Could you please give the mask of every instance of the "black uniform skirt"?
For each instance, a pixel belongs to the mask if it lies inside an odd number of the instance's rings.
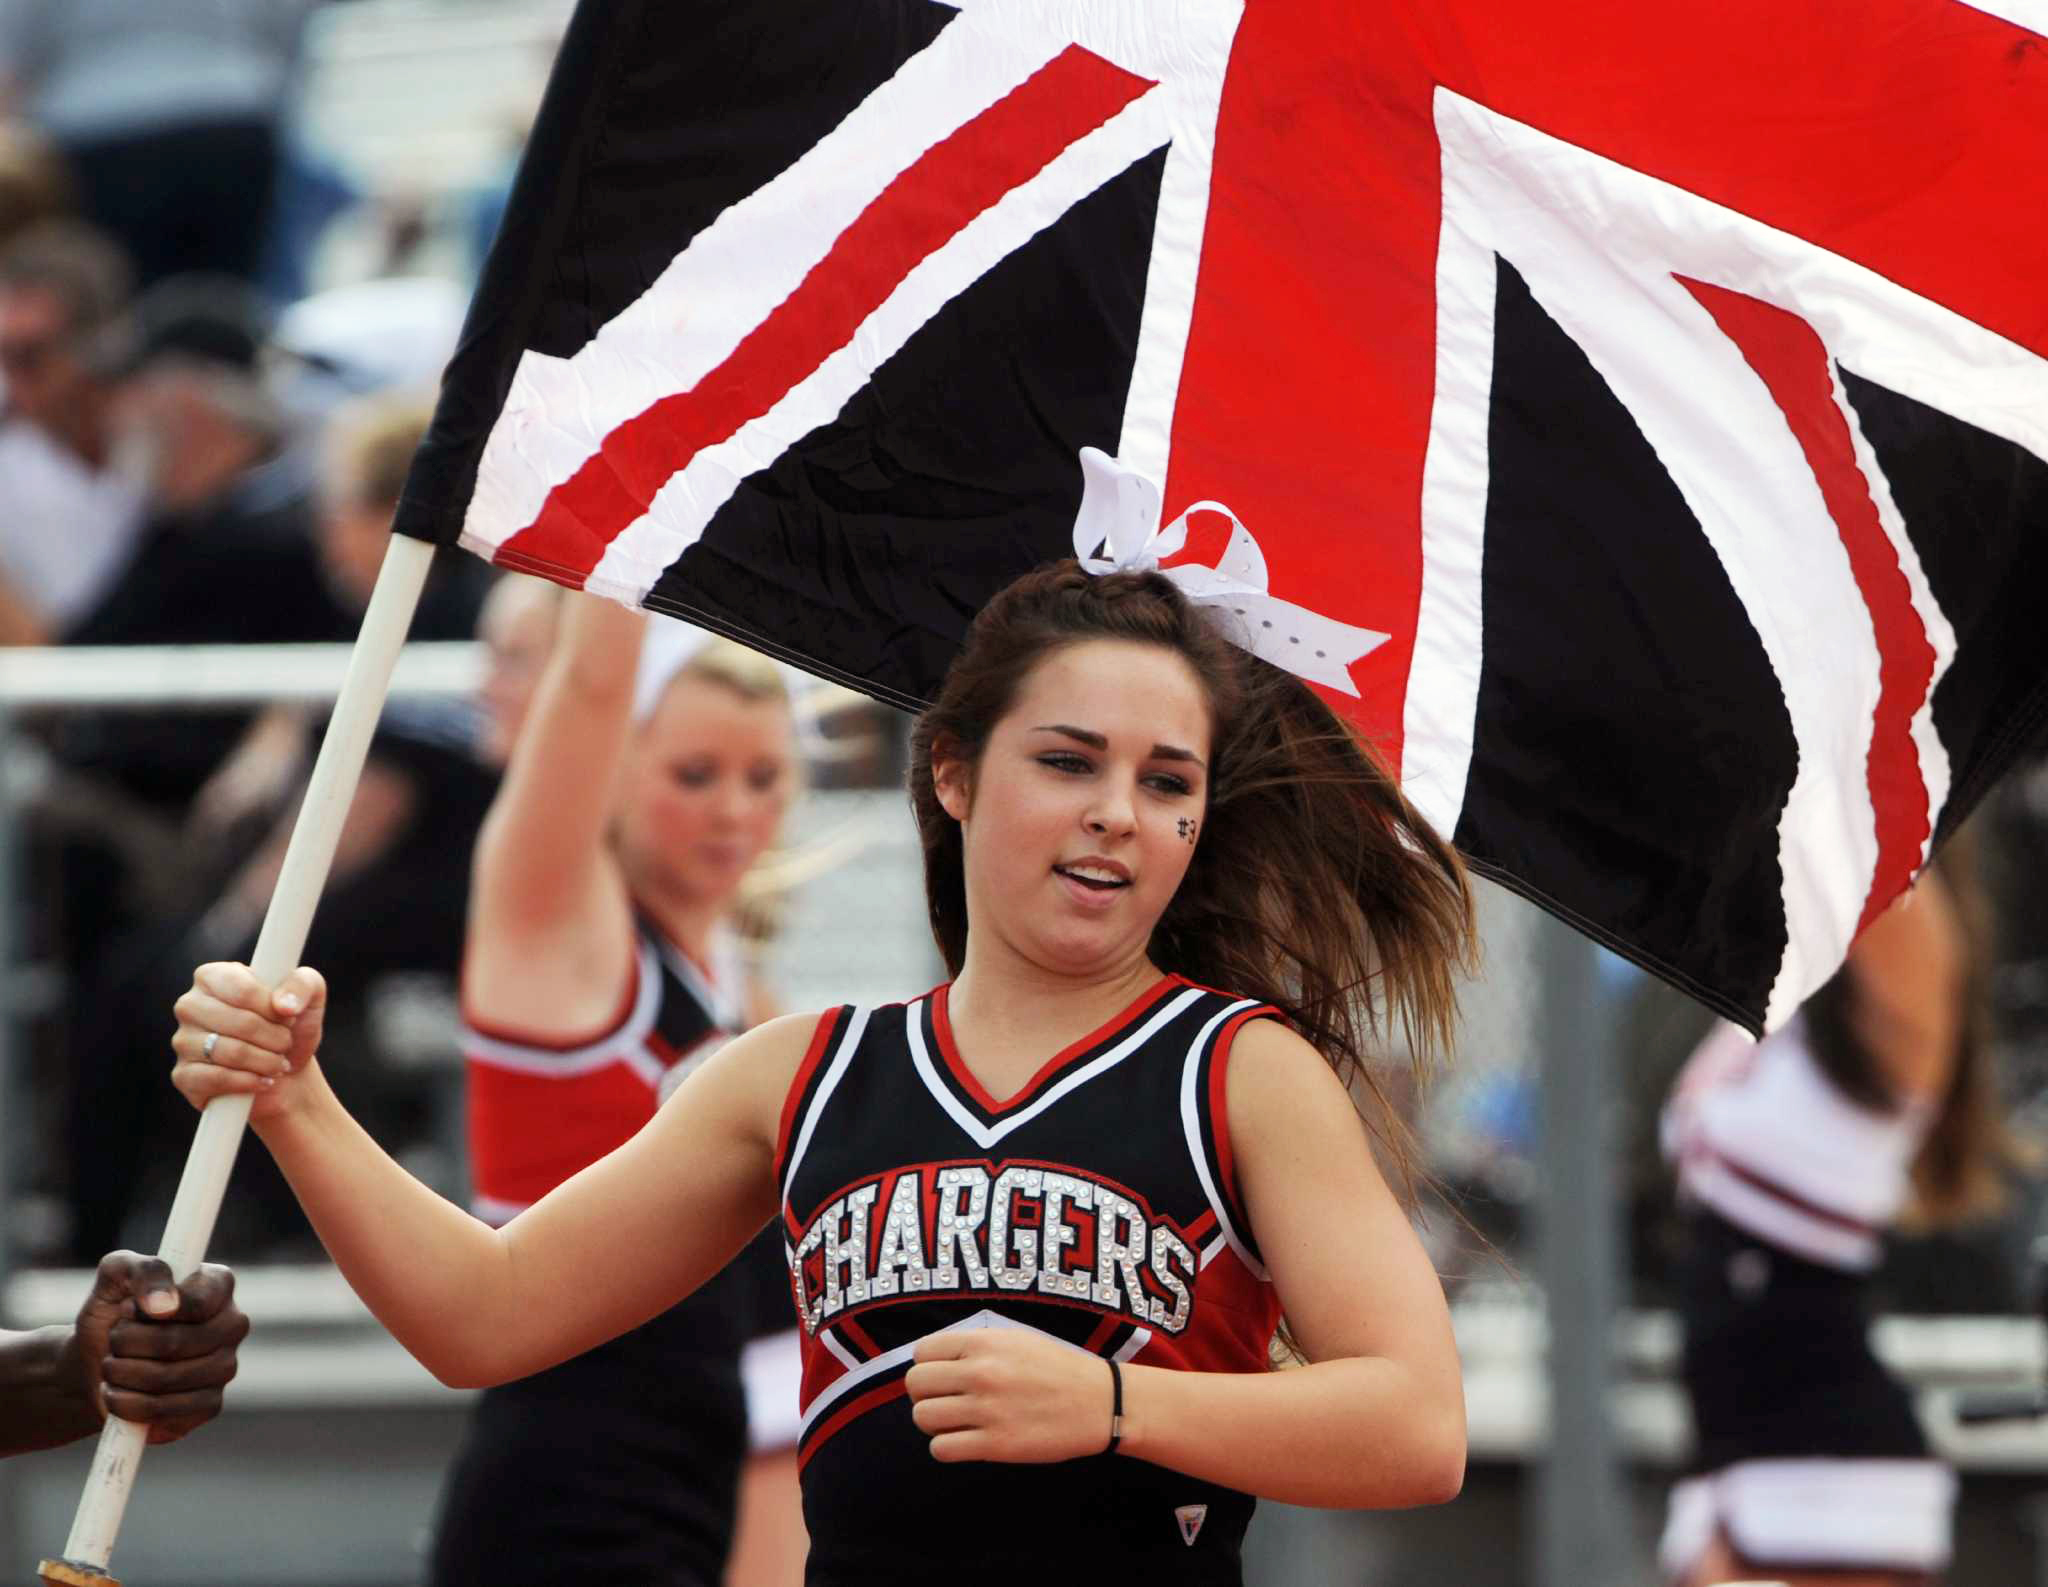
[[[1695,1471],[1714,1471],[1743,1460],[1779,1457],[1924,1458],[1929,1450],[1908,1395],[1872,1353],[1867,1276],[1817,1264],[1770,1246],[1717,1216],[1701,1212],[1690,1218],[1688,1250],[1679,1272],[1679,1304],[1685,1330],[1683,1379],[1692,1407],[1697,1439]]]
[[[1691,1475],[1675,1489],[1663,1556],[1674,1576],[1719,1531],[1748,1567],[1886,1570],[1913,1577],[1946,1563],[1954,1477],[1934,1460],[1907,1393],[1871,1351],[1868,1275],[1827,1267],[1772,1246],[1712,1213],[1696,1210],[1688,1219],[1688,1243],[1677,1277],[1685,1339],[1682,1374],[1697,1434]]]
[[[554,1368],[482,1393],[444,1490],[430,1568],[433,1587],[608,1587],[624,1581],[654,1587],[719,1587],[729,1549],[747,1430],[735,1309],[719,1280],[648,1324]]]

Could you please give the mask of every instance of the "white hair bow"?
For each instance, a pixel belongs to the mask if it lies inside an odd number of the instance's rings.
[[[1308,680],[1356,696],[1348,667],[1387,640],[1388,634],[1348,625],[1268,594],[1267,562],[1251,533],[1229,508],[1211,499],[1195,503],[1169,524],[1161,524],[1162,498],[1158,483],[1091,446],[1080,450],[1085,490],[1073,533],[1074,553],[1086,570],[1095,574],[1125,571],[1160,571],[1191,600],[1213,613],[1231,640],[1260,658]],[[1160,562],[1185,548],[1189,516],[1205,510],[1227,515],[1233,527],[1226,550],[1215,567],[1190,564],[1161,569]]]

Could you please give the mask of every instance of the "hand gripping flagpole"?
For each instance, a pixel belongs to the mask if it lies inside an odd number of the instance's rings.
[[[394,535],[387,550],[254,951],[251,967],[258,980],[273,986],[297,966],[384,701],[435,550],[429,542]],[[146,1442],[146,1428],[110,1416],[105,1423],[62,1558],[40,1565],[45,1587],[120,1587],[107,1568]],[[215,1098],[203,1110],[158,1253],[181,1284],[203,1261],[253,1100],[245,1094]]]

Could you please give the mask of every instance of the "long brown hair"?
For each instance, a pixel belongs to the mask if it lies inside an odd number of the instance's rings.
[[[1448,1045],[1455,1016],[1454,974],[1473,952],[1472,900],[1462,862],[1406,800],[1392,776],[1357,734],[1301,681],[1246,654],[1158,573],[1089,574],[1068,560],[1020,577],[979,613],[935,703],[918,719],[913,736],[909,788],[922,841],[930,924],[950,974],[964,964],[968,925],[961,830],[937,800],[934,762],[964,761],[971,776],[991,733],[1034,664],[1063,646],[1104,639],[1155,645],[1183,657],[1203,685],[1212,720],[1210,791],[1201,838],[1184,879],[1152,934],[1152,962],[1191,981],[1274,1004],[1352,1087],[1363,1085],[1378,1103],[1366,1120],[1393,1155],[1402,1180],[1412,1184],[1413,1153],[1366,1059],[1374,1046],[1398,1029],[1418,1065]]]
[[[1988,979],[1991,962],[1989,914],[1978,873],[1975,835],[1967,828],[1950,840],[1931,868],[1945,888],[1959,935],[1963,970],[1956,992],[1959,1018],[1956,1048],[1946,1091],[1911,1169],[1912,1195],[1906,1222],[1913,1227],[1942,1226],[1997,1212],[2006,1200],[2006,1168],[2026,1165],[2031,1155],[2004,1123],[1992,1059]],[[1855,976],[1845,965],[1802,1008],[1816,1062],[1831,1083],[1857,1105],[1879,1112],[1894,1112],[1900,1105],[1859,1033]]]

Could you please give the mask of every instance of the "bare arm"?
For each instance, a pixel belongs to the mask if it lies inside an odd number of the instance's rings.
[[[633,956],[630,899],[605,843],[616,773],[630,733],[634,678],[646,618],[608,601],[589,596],[567,602],[560,634],[477,845],[464,964],[465,995],[494,1018],[548,1035],[574,1036],[594,1029],[616,1006]]]
[[[1866,928],[1850,949],[1847,968],[1855,989],[1854,1018],[1861,1045],[1872,1055],[1888,1088],[1900,1098],[1938,1101],[1947,1091],[1961,1037],[1962,998],[1969,949],[1953,898],[1939,875],[1931,870]]]
[[[1270,1374],[1125,1367],[1122,1453],[1262,1497],[1293,1503],[1337,1507],[1391,1507],[1447,1501],[1462,1485],[1466,1427],[1461,1377],[1444,1294],[1411,1227],[1378,1170],[1349,1099],[1327,1066],[1302,1039],[1274,1024],[1256,1021],[1239,1033],[1228,1078],[1229,1116],[1246,1207],[1294,1333],[1311,1364]],[[1101,1363],[1030,1335],[992,1332],[936,1336],[921,1346],[910,1378],[916,1417],[939,1459],[1053,1460],[1100,1452],[1109,1438],[1110,1380]]]
[[[528,1375],[626,1331],[681,1299],[718,1271],[775,1212],[771,1161],[781,1104],[816,1022],[787,1018],[738,1039],[701,1066],[633,1140],[568,1181],[503,1229],[493,1229],[427,1189],[384,1153],[340,1105],[315,1061],[325,989],[312,971],[295,971],[272,997],[242,965],[208,965],[180,1001],[174,1079],[196,1105],[230,1092],[253,1092],[252,1123],[281,1167],[335,1263],[373,1313],[434,1375],[454,1386],[480,1386]],[[202,1055],[208,1032],[222,1033],[210,1063]]]

